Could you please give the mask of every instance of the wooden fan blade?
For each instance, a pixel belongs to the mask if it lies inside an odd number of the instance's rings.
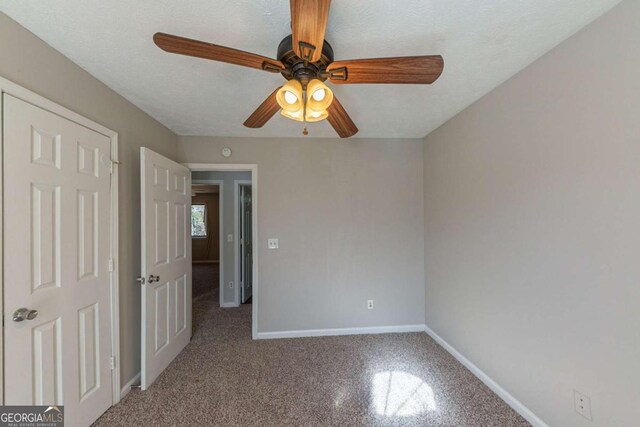
[[[358,129],[342,105],[334,95],[334,99],[328,109],[328,115],[327,119],[332,126],[341,138],[348,138],[354,135],[358,132]]]
[[[332,83],[339,84],[366,83],[415,84],[431,84],[439,78],[443,71],[444,61],[441,56],[415,56],[411,57],[399,57],[351,60],[333,62],[327,67]]]
[[[251,53],[217,45],[173,35],[162,33],[156,33],[153,37],[155,44],[165,51],[172,53],[213,60],[259,69],[265,69],[268,71],[278,72],[284,68],[283,64],[279,61]]]
[[[280,88],[277,88],[252,114],[244,123],[244,126],[251,128],[261,128],[265,124],[272,118],[274,114],[278,112],[280,108],[279,104],[277,102],[276,97],[277,93]]]
[[[321,58],[330,6],[330,0],[290,0],[292,34],[293,38],[293,49],[297,56],[310,62],[316,62]],[[314,50],[301,46],[300,42],[313,46]]]

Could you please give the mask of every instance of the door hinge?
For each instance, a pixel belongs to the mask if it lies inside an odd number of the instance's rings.
[[[108,272],[113,272],[114,270],[114,260],[109,258],[107,268]]]
[[[116,160],[111,160],[109,163],[109,170],[110,174],[113,174],[114,170],[114,164],[121,164],[121,162]]]
[[[111,370],[114,370],[115,368],[115,357],[110,357],[109,362],[109,366]]]

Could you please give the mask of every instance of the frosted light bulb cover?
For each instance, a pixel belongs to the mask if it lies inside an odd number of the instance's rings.
[[[284,98],[287,103],[291,105],[296,103],[298,100],[297,96],[291,92],[289,91],[285,91]]]
[[[316,91],[315,91],[312,96],[313,96],[313,99],[317,101],[322,101],[325,97],[326,94],[324,89],[320,89]]]
[[[285,83],[278,91],[276,95],[276,100],[279,106],[285,111],[292,113],[302,110],[303,106],[303,101],[302,97],[303,93],[302,86],[299,81],[292,79]]]
[[[317,113],[325,113],[333,101],[333,94],[329,88],[324,83],[317,79],[312,79],[307,86],[307,110],[313,111]]]

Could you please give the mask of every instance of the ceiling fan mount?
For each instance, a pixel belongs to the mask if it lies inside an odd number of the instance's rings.
[[[280,72],[287,80],[294,79],[300,80],[303,85],[314,79],[326,81],[329,76],[327,72],[327,68],[334,60],[334,54],[333,49],[327,41],[323,39],[323,46],[320,58],[314,62],[309,62],[309,58],[305,59],[298,56],[293,48],[293,35],[289,35],[280,42],[277,52],[277,58],[283,65],[285,69],[276,69],[275,72]],[[268,72],[270,66],[267,61],[264,65]]]
[[[283,116],[302,122],[314,122],[326,119],[343,139],[357,134],[358,129],[338,100],[323,82],[328,81],[335,84],[431,84],[439,78],[444,68],[444,60],[440,55],[376,58],[335,61],[332,46],[324,39],[331,0],[290,0],[292,34],[284,38],[279,45],[276,59],[200,41],[158,32],[153,37],[156,45],[167,52],[223,62],[281,74],[288,80],[282,87],[277,87],[243,124],[248,128],[262,128],[280,109]],[[308,133],[305,125],[304,134]]]

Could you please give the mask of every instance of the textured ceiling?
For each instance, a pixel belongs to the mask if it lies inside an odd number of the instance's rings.
[[[4,12],[83,68],[178,134],[187,135],[295,137],[300,135],[301,125],[277,115],[262,129],[247,129],[241,125],[252,112],[283,80],[281,76],[231,65],[165,53],[152,44],[152,35],[159,31],[185,36],[273,57],[281,39],[289,34],[290,18],[288,0],[192,0],[188,1],[148,0],[0,0],[0,11]],[[466,107],[619,2],[614,0],[333,0],[326,38],[334,48],[336,60],[343,59],[426,54],[441,54],[445,60],[445,69],[441,79],[431,86],[403,85],[333,85],[334,91],[360,129],[358,137],[423,137]],[[309,125],[311,135],[317,137],[335,137],[333,129],[325,122]]]

